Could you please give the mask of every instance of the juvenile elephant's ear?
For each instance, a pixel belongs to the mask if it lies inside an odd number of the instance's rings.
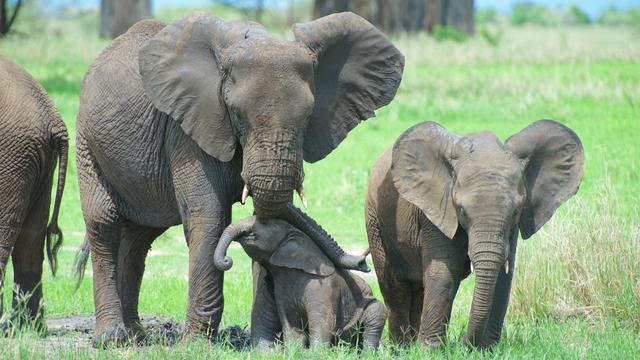
[[[559,206],[577,192],[583,176],[584,151],[581,142],[575,132],[563,125],[551,120],[540,120],[530,125],[517,134],[510,137],[505,143],[506,147],[526,164],[524,171],[525,185],[527,190],[525,204],[522,212],[519,226],[522,237],[527,239],[540,229],[551,217]]]
[[[256,26],[246,23],[227,23],[217,17],[204,13],[197,13],[185,17],[174,23],[168,25],[145,43],[139,52],[139,68],[145,92],[156,108],[172,117],[175,121],[179,122],[184,132],[189,136],[207,153],[222,161],[228,161],[233,158],[236,142],[221,94],[221,83],[222,77],[220,60],[222,50],[245,36],[246,30]]]
[[[424,122],[411,127],[402,134],[395,143],[392,150],[392,157],[391,172],[394,183],[400,195],[423,211],[427,218],[444,234],[449,238],[453,238],[457,230],[458,224],[457,214],[453,202],[451,194],[453,183],[453,172],[451,162],[451,153],[459,137],[452,134],[435,122]]]
[[[298,230],[293,230],[281,244],[279,248],[273,253],[269,261],[271,265],[301,270],[309,274],[323,276],[329,276],[335,272],[335,268],[333,264],[330,260],[310,238]]]
[[[401,81],[404,64],[404,57],[385,35],[364,19],[352,13],[346,12],[329,15],[313,21],[295,25],[293,29],[296,40],[302,42],[315,54],[317,63],[315,78],[315,106],[306,131],[304,142],[304,159],[309,162],[315,162],[327,156],[359,122],[375,116],[374,110],[388,104],[394,97]]]

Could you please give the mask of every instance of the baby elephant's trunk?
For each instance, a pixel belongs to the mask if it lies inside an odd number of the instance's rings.
[[[229,225],[223,232],[219,240],[214,253],[214,264],[217,269],[221,271],[227,271],[232,267],[233,263],[232,259],[226,255],[227,250],[231,243],[239,237],[251,230],[255,221],[255,216],[253,216]]]

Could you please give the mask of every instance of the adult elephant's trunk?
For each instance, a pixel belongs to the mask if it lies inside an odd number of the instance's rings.
[[[301,187],[302,181],[302,149],[296,132],[289,129],[274,129],[265,133],[255,131],[259,135],[250,136],[245,146],[242,176],[252,197],[256,215],[269,218],[276,217],[286,211],[287,204],[293,201],[293,191]]]
[[[366,272],[370,271],[366,263],[365,256],[348,255],[325,230],[311,218],[299,209],[289,203],[287,206],[287,211],[283,213],[280,217],[302,231],[310,237],[336,265],[343,268],[356,270]]]
[[[506,259],[505,254],[505,246],[506,242],[504,237],[497,234],[480,233],[471,236],[469,240],[469,252],[476,276],[474,292],[467,332],[462,342],[478,347],[482,347],[482,341],[492,307],[497,279]]]
[[[217,269],[221,271],[227,271],[232,267],[233,263],[232,259],[226,255],[227,250],[231,243],[239,237],[251,230],[255,221],[255,215],[241,220],[228,226],[223,232],[216,247],[214,254],[214,264]]]

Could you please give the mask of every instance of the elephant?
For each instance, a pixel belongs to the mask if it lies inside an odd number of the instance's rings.
[[[273,348],[280,332],[283,336],[285,344],[297,343],[305,346],[334,345],[341,341],[367,349],[377,349],[388,314],[384,305],[374,298],[370,287],[362,278],[343,269],[336,269],[333,263],[307,234],[284,220],[254,216],[233,223],[224,230],[214,254],[214,263],[219,270],[225,271],[231,268],[232,262],[225,252],[233,240],[237,240],[253,261],[254,296],[251,317],[251,340],[253,345],[262,351]]]
[[[105,48],[90,67],[83,81],[77,124],[77,163],[81,201],[86,230],[85,240],[91,252],[96,323],[94,344],[121,344],[145,334],[139,323],[137,305],[146,254],[153,240],[171,226],[183,224],[189,255],[189,291],[184,340],[202,335],[211,338],[216,336],[223,309],[223,273],[215,269],[211,259],[222,230],[231,222],[231,205],[252,196],[255,213],[265,217],[282,217],[307,233],[337,266],[352,269],[366,269],[364,257],[347,254],[324,232],[309,227],[308,217],[290,204],[295,190],[306,204],[303,186],[303,160],[313,163],[327,156],[359,122],[375,115],[374,111],[392,101],[401,80],[405,57],[386,37],[372,25],[353,13],[336,14],[293,26],[295,40],[283,40],[269,34],[261,25],[251,22],[228,22],[207,13],[194,13],[170,24],[154,20],[141,20]]]
[[[57,253],[62,243],[63,235],[58,225],[58,218],[65,182],[68,151],[68,136],[64,122],[44,89],[24,69],[5,57],[0,56],[0,196],[2,203],[0,210],[0,318],[3,314],[2,299],[4,278],[6,266],[11,254],[14,276],[13,306],[14,314],[0,325],[1,332],[7,332],[12,325],[21,326],[31,322],[38,329],[44,329],[41,282],[45,248],[51,271],[55,277],[57,266]],[[57,164],[58,168],[57,189],[51,219],[48,223],[54,172]]]
[[[461,280],[475,271],[475,285],[468,326],[461,342],[473,348],[489,348],[500,339],[509,299],[514,270],[518,232],[527,240],[548,221],[559,206],[577,192],[583,176],[584,153],[580,139],[570,128],[551,120],[540,120],[531,124],[502,143],[492,132],[482,132],[461,136],[453,134],[435,122],[420,123],[406,130],[376,162],[371,172],[365,204],[366,228],[372,257],[382,294],[389,312],[390,336],[395,343],[404,344],[417,340],[424,346],[439,346],[445,339],[453,302]]]

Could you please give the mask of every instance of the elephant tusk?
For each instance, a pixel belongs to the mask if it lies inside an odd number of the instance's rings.
[[[508,259],[505,263],[505,274],[509,274],[509,262]]]
[[[306,210],[308,205],[305,195],[304,190],[302,184],[297,190],[297,192],[303,205]]]
[[[241,200],[241,204],[244,205],[246,201],[246,199],[249,194],[249,190],[247,185],[245,182]]]
[[[471,261],[470,266],[471,273],[474,273],[474,267],[472,262]]]

